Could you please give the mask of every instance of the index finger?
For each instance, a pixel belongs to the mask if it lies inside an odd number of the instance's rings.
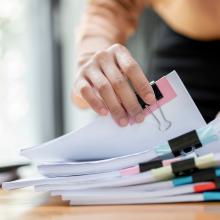
[[[151,104],[155,103],[156,99],[152,88],[142,70],[139,65],[134,59],[131,55],[129,51],[123,46],[119,45],[115,45],[109,49],[113,52],[114,56],[119,67],[124,75],[127,76],[137,92],[140,96],[147,104]]]

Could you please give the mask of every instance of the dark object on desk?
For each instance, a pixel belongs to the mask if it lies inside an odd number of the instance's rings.
[[[16,169],[15,171],[5,172],[1,172],[0,175],[0,188],[2,184],[4,182],[12,181],[18,179],[19,179],[19,174],[18,176]]]
[[[21,167],[31,165],[28,163],[14,163],[12,164],[7,164],[1,165],[0,163],[0,173],[5,172],[7,172],[15,170]]]
[[[0,164],[0,188],[3,182],[12,181],[18,179],[19,179],[19,177],[18,172],[17,172],[20,167],[27,166],[29,165],[29,163],[23,162],[17,162],[13,163],[6,163]]]
[[[176,32],[165,23],[162,19],[152,38],[151,47],[151,52],[148,65],[146,72],[149,73],[148,78],[150,80],[152,79],[157,80],[166,73],[176,70],[203,116],[207,122],[213,120],[220,109],[219,102],[220,104],[220,88],[219,84],[220,80],[220,67],[219,63],[220,51],[220,40],[201,41],[189,38]]]

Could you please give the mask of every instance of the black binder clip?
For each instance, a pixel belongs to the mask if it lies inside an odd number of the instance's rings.
[[[192,174],[192,177],[193,183],[202,182],[216,180],[214,179],[218,178],[215,173],[215,168],[207,168],[209,169],[200,170]]]
[[[193,173],[199,169],[196,167],[195,160],[194,158],[190,158],[188,159],[179,161],[171,163],[172,173],[173,171],[174,176],[178,177],[181,176],[189,175]]]
[[[220,177],[218,176],[216,176],[214,180],[215,180],[216,188],[217,189],[219,190],[220,188]]]
[[[163,96],[161,92],[158,87],[154,81],[153,81],[151,82],[150,83],[150,84],[153,90],[157,101],[158,101],[163,98]],[[143,99],[135,92],[137,98],[140,105],[141,105],[142,109],[144,109],[149,106],[147,103],[145,103]]]
[[[144,162],[146,163],[141,163],[139,164],[139,168],[140,172],[145,172],[149,170],[162,167],[163,165],[161,160],[153,160],[155,161]]]
[[[170,147],[174,156],[176,157],[181,155],[183,156],[189,153],[191,153],[195,151],[195,149],[202,147],[202,144],[200,140],[196,131],[194,130],[187,133],[172,139],[168,141]]]
[[[164,112],[163,112],[161,107],[158,102],[159,100],[163,98],[163,94],[162,93],[155,82],[153,81],[149,84],[151,85],[155,95],[156,99],[156,103],[157,107],[159,110],[159,114],[156,115],[156,114],[151,111],[148,104],[144,102],[140,96],[136,93],[137,98],[139,103],[144,110],[146,108],[149,112],[154,118],[158,125],[159,130],[164,131],[164,130],[168,130],[171,127],[172,123],[165,117]]]
[[[156,83],[154,82],[156,81],[152,81],[151,83],[150,81],[150,84],[153,90],[157,101],[158,101],[163,98],[163,96]]]

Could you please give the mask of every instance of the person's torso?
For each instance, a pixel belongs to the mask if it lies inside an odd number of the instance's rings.
[[[152,52],[150,56],[147,73],[150,80],[156,80],[173,70],[176,70],[203,115],[208,122],[213,119],[220,109],[220,40],[213,40],[205,41],[192,39],[176,32],[163,20],[162,20],[154,34],[152,45]]]
[[[153,8],[166,23],[173,29],[177,32],[182,34],[188,37],[199,40],[209,40],[220,39],[220,0],[151,0],[150,2]]]

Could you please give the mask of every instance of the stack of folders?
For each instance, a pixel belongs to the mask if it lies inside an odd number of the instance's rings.
[[[207,125],[205,122],[176,72],[174,71],[155,82],[151,82],[158,102],[149,107],[138,97],[146,115],[145,122],[136,125],[131,117],[129,126],[121,128],[116,125],[110,116],[106,117],[99,117],[83,128],[41,145],[22,150],[21,154],[34,161],[42,177],[26,179],[3,183],[3,188],[8,190],[32,186],[39,192],[49,192],[51,196],[60,196],[64,200],[69,200],[71,205],[140,204],[209,201],[220,200],[220,163],[220,152],[219,148],[220,130],[220,119],[215,119]]]

